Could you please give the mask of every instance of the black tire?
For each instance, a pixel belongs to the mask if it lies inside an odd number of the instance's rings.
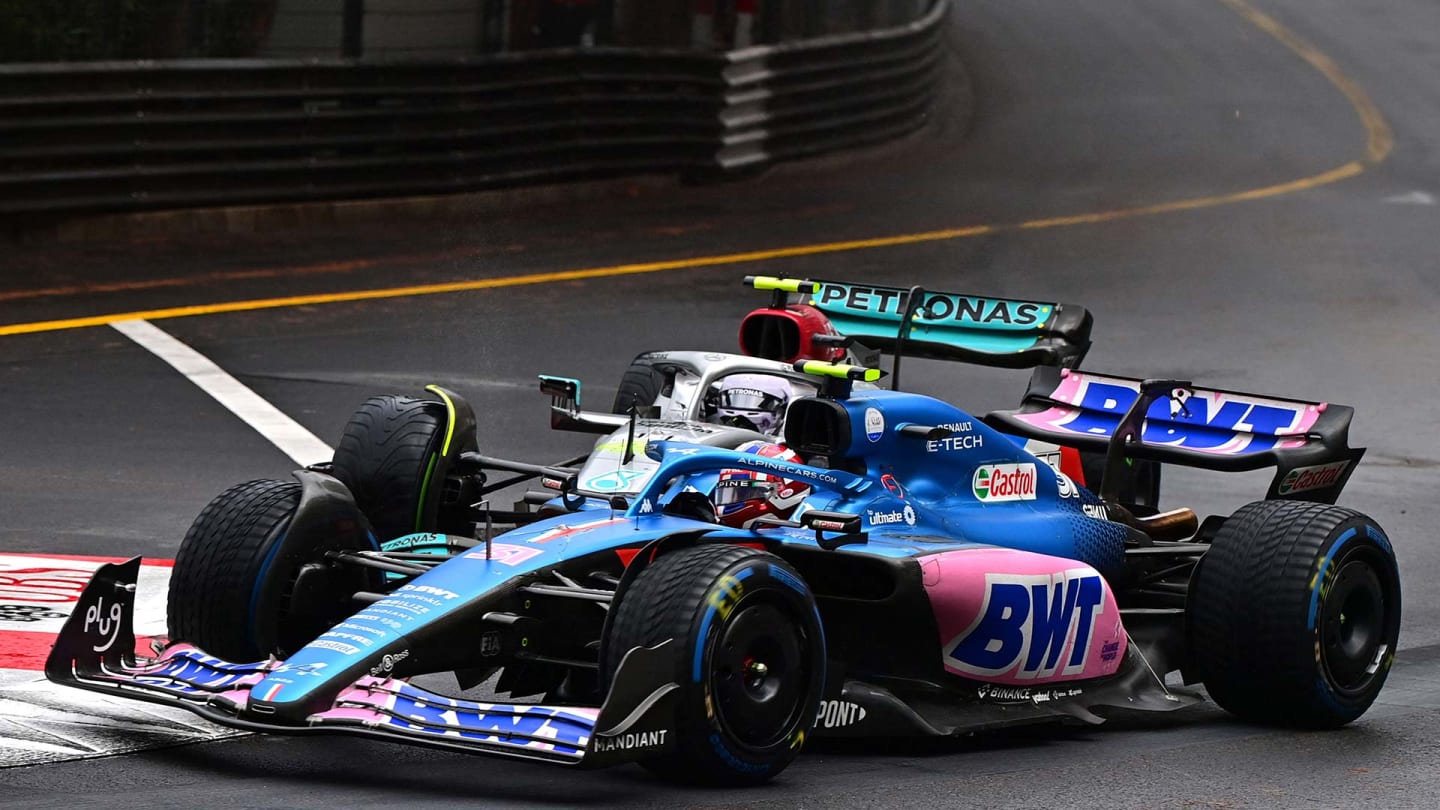
[[[370,521],[381,542],[415,532],[436,531],[437,507],[443,481],[434,480],[446,434],[447,414],[443,403],[405,396],[385,395],[368,398],[349,419],[334,455],[332,474],[348,487],[360,509]]]
[[[1161,473],[1161,464],[1152,460],[1130,458],[1118,489],[1118,499],[1121,504],[1142,507],[1141,511],[1158,510]],[[1099,495],[1106,465],[1107,452],[1079,450],[1084,481],[1082,485]]]
[[[654,361],[644,353],[634,359],[621,378],[612,407],[612,413],[621,414],[629,414],[632,404],[637,406],[641,415],[646,415],[660,396],[664,383],[664,374],[654,367]]]
[[[300,499],[301,485],[292,481],[256,480],[234,486],[214,498],[195,519],[180,546],[170,578],[167,612],[168,631],[173,640],[192,643],[209,653],[231,661],[256,661],[273,654],[284,656],[292,653],[351,612],[350,593],[375,587],[374,577],[359,569],[311,578],[305,599],[296,599],[295,585],[303,565],[321,563],[328,547],[303,548],[298,545],[318,541],[338,548],[338,543],[326,538],[300,538],[287,531]]]
[[[668,553],[642,571],[621,597],[609,631],[604,659],[607,681],[613,678],[624,653],[637,646],[652,646],[671,638],[676,682],[681,685],[677,711],[676,748],[670,753],[641,763],[657,774],[677,781],[732,785],[761,783],[781,772],[795,757],[814,723],[825,679],[825,649],[823,632],[812,594],[799,575],[782,559],[760,550],[722,545],[701,545]]]
[[[1224,523],[1201,563],[1189,597],[1191,659],[1215,703],[1246,720],[1298,727],[1328,728],[1341,726],[1362,715],[1375,699],[1388,676],[1398,639],[1401,607],[1400,582],[1394,552],[1387,537],[1374,521],[1353,509],[1299,501],[1263,501],[1245,505]]]

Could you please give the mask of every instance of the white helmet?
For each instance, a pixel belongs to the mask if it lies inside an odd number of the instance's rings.
[[[791,392],[789,383],[782,378],[764,374],[734,374],[723,379],[714,398],[715,412],[711,418],[713,422],[747,428],[771,435],[777,434],[781,428]]]

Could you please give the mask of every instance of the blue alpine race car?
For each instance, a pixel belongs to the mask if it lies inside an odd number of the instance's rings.
[[[534,510],[495,510],[468,497],[490,487],[465,476],[490,462],[476,451],[476,418],[462,396],[435,386],[433,405],[384,426],[353,418],[335,465],[237,485],[216,497],[196,519],[180,548],[171,581],[168,645],[138,653],[131,622],[139,560],[102,567],[86,589],[47,661],[46,676],[60,684],[185,708],[223,726],[282,734],[338,733],[589,768],[636,761],[669,778],[734,785],[759,783],[781,772],[813,736],[951,735],[1041,721],[1099,722],[1117,711],[1169,712],[1201,699],[1183,684],[1202,684],[1217,704],[1252,722],[1334,728],[1360,716],[1377,697],[1393,661],[1401,613],[1395,552],[1380,525],[1362,513],[1332,505],[1364,451],[1347,447],[1350,407],[1039,366],[1020,408],[980,418],[932,397],[875,387],[882,373],[872,368],[801,359],[792,369],[813,381],[815,393],[790,402],[781,439],[797,460],[659,438],[623,448],[655,467],[633,494],[587,491],[574,465],[501,467],[543,482]],[[1132,458],[1226,470],[1277,468],[1266,497],[1225,516],[1131,508],[1114,491]],[[809,488],[792,513],[727,526],[716,509],[716,479],[736,472]],[[1094,492],[1025,448],[1030,439],[1104,454],[1104,479]],[[966,325],[964,313],[987,310],[914,290],[885,303],[903,316]],[[559,416],[579,419],[578,383],[545,378]],[[826,283],[775,280],[781,291],[823,296]],[[420,458],[404,475],[384,459]],[[357,481],[355,459],[375,459]]]

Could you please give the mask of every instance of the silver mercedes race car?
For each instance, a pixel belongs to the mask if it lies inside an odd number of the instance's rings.
[[[492,510],[500,521],[520,520],[555,497],[633,496],[646,486],[659,464],[643,452],[649,442],[678,441],[728,449],[778,440],[789,402],[818,393],[815,378],[796,370],[796,364],[807,360],[875,365],[884,353],[893,357],[887,387],[898,389],[904,357],[939,359],[994,367],[1073,369],[1090,347],[1091,315],[1081,306],[832,281],[747,277],[745,284],[772,294],[770,303],[747,314],[739,329],[740,354],[709,351],[650,351],[636,357],[622,376],[610,411],[582,409],[580,380],[542,374],[540,390],[551,396],[551,427],[601,435],[588,455],[548,466],[495,458],[457,444],[476,434],[467,426],[445,431],[448,398],[455,396],[432,386],[435,401],[392,395],[372,397],[352,417],[329,470],[350,488],[384,540],[417,531],[465,531],[472,504],[524,481],[538,480],[542,488],[526,493],[511,512]],[[1080,484],[1098,487],[1105,454],[1033,438],[1016,438],[1024,448]],[[1137,460],[1116,480],[1114,497],[1144,513],[1156,511],[1160,465]],[[855,385],[861,391],[876,387],[862,380]]]

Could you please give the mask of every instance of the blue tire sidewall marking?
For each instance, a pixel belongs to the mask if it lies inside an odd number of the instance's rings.
[[[1365,527],[1367,536],[1372,540],[1383,547],[1386,552],[1393,555],[1394,553],[1393,549],[1387,535],[1378,527],[1372,524],[1367,524]]]
[[[793,590],[809,603],[814,614],[819,635],[816,640],[824,650],[824,630],[819,611],[807,586],[802,579],[788,570],[773,563],[758,563],[746,568],[732,575],[737,581],[743,581],[758,571],[766,574],[773,580]],[[762,773],[771,769],[772,765],[745,761],[745,757],[734,752],[719,733],[712,731],[708,738],[712,748],[729,767],[741,773]],[[719,609],[715,604],[711,604],[702,620],[692,664],[692,677],[697,684],[703,681],[703,658],[711,628]],[[824,668],[826,661],[822,655],[820,679],[823,686],[825,675]]]
[[[712,732],[709,737],[712,747],[728,767],[742,773],[756,774],[768,772],[773,767],[768,764],[748,762],[730,750],[728,746],[718,732]]]
[[[808,599],[809,594],[807,590],[799,579],[781,566],[772,563],[768,565],[771,578],[789,587]]]
[[[1325,586],[1327,572],[1339,549],[1359,533],[1359,528],[1351,528],[1340,535],[1322,558],[1312,590],[1308,618],[1308,630],[1318,634],[1317,619],[1319,597]],[[1317,680],[1320,697],[1327,703],[1338,710],[1347,708],[1337,698],[1331,685],[1321,672]],[[1384,532],[1372,524],[1367,523],[1364,527],[1366,536],[1386,553],[1393,556],[1393,548]]]
[[[1307,627],[1312,631],[1316,630],[1316,621],[1319,597],[1325,586],[1327,572],[1334,557],[1339,548],[1357,535],[1358,530],[1352,527],[1341,534],[1322,558],[1314,576],[1307,622]]]
[[[702,662],[712,622],[719,611],[719,607],[711,602],[702,620],[700,630],[697,637],[692,665],[692,679],[698,683],[702,681]],[[754,573],[758,569],[753,565],[733,575],[734,579],[742,582]]]
[[[275,558],[288,536],[289,526],[287,525],[285,531],[280,534],[272,544],[260,566],[252,590],[247,618],[247,634],[252,644],[257,644],[256,634],[255,630],[256,626],[259,597]]]

